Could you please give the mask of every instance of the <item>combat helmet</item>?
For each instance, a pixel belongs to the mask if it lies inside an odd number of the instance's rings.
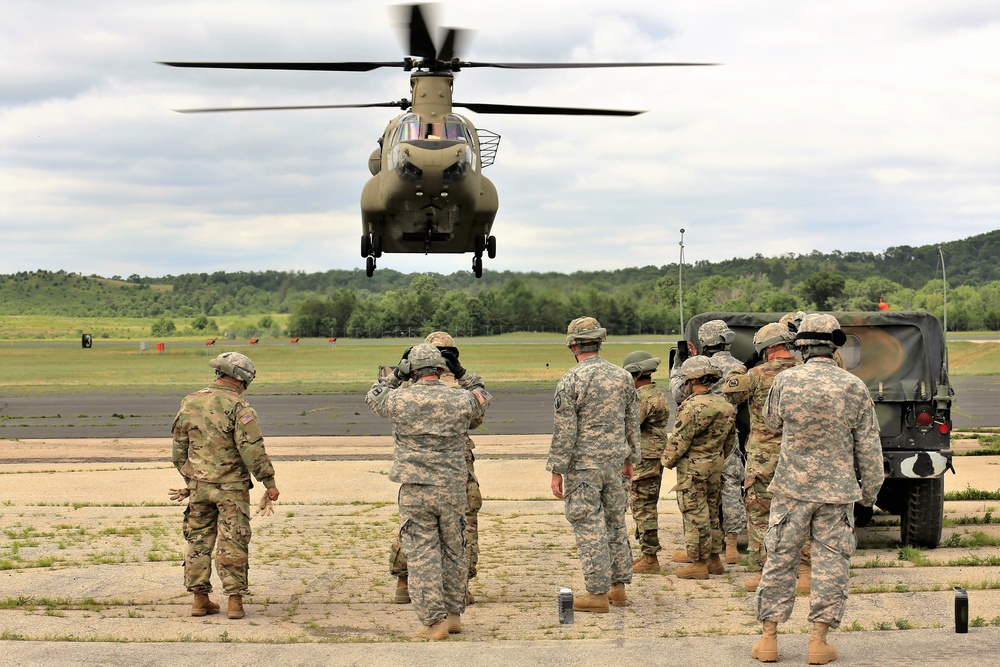
[[[698,334],[698,338],[703,350],[707,348],[721,347],[723,349],[728,349],[731,344],[735,339],[735,334],[723,320],[716,319],[706,322],[699,327]]]
[[[634,351],[626,356],[623,362],[623,368],[631,374],[640,376],[648,376],[655,372],[661,360],[653,357],[648,353],[644,351]]]
[[[444,331],[436,331],[427,335],[424,341],[424,343],[440,348],[446,347],[455,349],[456,345],[451,335]]]
[[[415,377],[432,374],[438,369],[447,367],[447,363],[436,346],[424,343],[413,346],[409,352],[407,359],[409,363],[410,371]],[[418,371],[432,368],[434,372],[428,372],[418,373]]]
[[[244,354],[237,352],[223,352],[217,357],[208,362],[211,367],[215,368],[217,377],[221,374],[227,376],[232,377],[242,382],[246,389],[255,378],[255,368],[251,360]]]
[[[797,311],[793,312],[790,312],[786,314],[779,319],[779,323],[787,326],[793,333],[797,331],[798,327],[802,320],[807,314],[803,311]]]
[[[753,341],[754,346],[758,354],[763,353],[764,350],[774,345],[785,344],[793,342],[795,338],[795,334],[791,331],[787,325],[779,322],[764,325],[754,334]]]
[[[581,352],[598,351],[601,343],[606,340],[606,329],[602,327],[596,318],[586,316],[575,319],[567,326],[566,347],[579,346]]]
[[[795,345],[800,347],[815,346],[826,346],[834,348],[843,346],[846,342],[846,336],[840,327],[838,320],[832,315],[824,313],[813,313],[805,316],[799,325],[795,340]]]
[[[684,361],[680,368],[680,372],[685,382],[691,380],[699,379],[708,376],[714,379],[721,377],[722,373],[717,367],[712,364],[708,357],[701,355],[693,356]]]

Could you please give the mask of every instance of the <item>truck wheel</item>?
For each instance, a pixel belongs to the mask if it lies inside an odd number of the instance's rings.
[[[905,510],[901,515],[901,540],[903,544],[925,548],[936,548],[940,542],[943,524],[944,480],[942,476],[935,478],[910,481],[907,486],[907,501]]]

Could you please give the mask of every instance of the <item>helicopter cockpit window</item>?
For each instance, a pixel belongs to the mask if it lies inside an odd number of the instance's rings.
[[[468,142],[465,126],[457,117],[450,115],[446,116],[443,122],[434,122],[422,123],[418,115],[409,115],[401,119],[396,141],[404,142],[431,138],[432,137],[445,140]]]

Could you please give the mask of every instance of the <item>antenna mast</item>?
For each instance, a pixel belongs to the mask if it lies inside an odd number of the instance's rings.
[[[682,228],[680,230],[680,240],[679,244],[680,248],[679,255],[679,300],[680,334],[684,336],[684,322],[683,299],[683,270],[685,258],[684,255],[684,247],[683,236],[686,230]]]

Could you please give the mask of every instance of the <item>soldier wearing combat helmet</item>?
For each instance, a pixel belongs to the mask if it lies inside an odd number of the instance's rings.
[[[171,499],[189,498],[182,531],[188,544],[184,567],[185,587],[194,594],[192,616],[218,613],[219,605],[211,601],[211,554],[215,547],[217,569],[228,599],[228,618],[237,620],[245,615],[241,596],[248,594],[248,546],[250,541],[249,490],[252,486],[251,474],[266,487],[266,494],[261,504],[278,499],[279,491],[275,484],[273,467],[265,450],[257,415],[242,395],[257,374],[250,358],[236,352],[224,352],[208,364],[217,370],[215,384],[185,397],[172,426],[173,438],[172,460],[185,482],[185,488],[171,490]]]
[[[565,500],[565,514],[574,531],[588,594],[574,598],[574,610],[589,612],[609,612],[609,604],[627,605],[625,586],[632,578],[632,560],[626,525],[627,492],[622,477],[631,478],[633,464],[641,461],[637,394],[631,374],[602,358],[599,353],[607,332],[594,317],[580,317],[568,325],[566,343],[578,363],[560,379],[555,392],[553,434],[546,467],[551,473],[551,487],[554,497]]]
[[[476,576],[479,556],[478,523],[478,514],[482,506],[482,497],[474,466],[474,442],[466,433],[467,497],[465,509],[466,529],[466,556],[468,563],[468,576],[470,580]],[[390,572],[397,580],[393,601],[398,604],[410,603],[406,556],[401,552],[398,537],[391,544],[390,559]],[[437,348],[447,361],[451,359],[453,365],[458,363],[459,351],[451,335],[443,331],[435,331],[428,335],[424,342]],[[457,388],[459,384],[453,372],[446,368],[441,370],[440,379],[446,386]],[[482,422],[481,417],[477,417],[469,424],[468,429],[478,428]],[[468,590],[466,604],[472,604],[475,600],[472,593]]]
[[[762,638],[752,647],[751,656],[762,661],[777,661],[777,624],[788,619],[793,609],[796,572],[801,546],[812,536],[812,586],[808,620],[813,623],[808,652],[809,664],[824,664],[837,658],[836,649],[826,641],[829,629],[840,626],[848,594],[850,558],[856,545],[853,506],[855,502],[871,507],[883,482],[883,466],[878,423],[872,399],[863,381],[839,367],[832,356],[847,340],[836,319],[830,314],[809,314],[799,323],[795,343],[806,363],[786,370],[775,377],[762,411],[767,428],[782,431],[779,461],[769,489],[773,495],[765,544],[767,558],[758,590],[756,616],[762,623]]]
[[[722,538],[719,517],[719,509],[722,486],[721,476],[724,462],[736,445],[735,408],[710,389],[720,378],[720,370],[705,356],[694,356],[684,361],[679,370],[685,383],[688,396],[678,408],[675,424],[662,458],[664,468],[677,469],[677,485],[673,488],[683,520],[687,556],[691,564],[674,572],[678,578],[708,579],[710,574],[725,574],[725,568],[721,560]]]
[[[461,616],[465,609],[468,568],[464,550],[465,524],[463,512],[466,502],[466,469],[465,458],[467,430],[472,420],[481,419],[491,399],[478,375],[466,372],[456,360],[447,360],[434,345],[420,344],[409,349],[391,374],[379,378],[366,395],[365,401],[373,413],[392,420],[395,458],[388,479],[401,484],[398,497],[401,547],[408,559],[408,583],[413,595],[413,606],[421,625],[415,637],[439,641],[462,631]],[[440,373],[450,369],[460,387],[449,387],[440,380]],[[403,387],[401,383],[413,379],[413,384]]]
[[[661,548],[658,538],[658,518],[657,505],[660,495],[663,468],[660,460],[665,446],[669,424],[669,410],[667,399],[651,379],[661,360],[643,351],[635,351],[624,357],[623,368],[631,374],[639,395],[639,407],[641,462],[634,466],[629,498],[636,526],[636,535],[642,555],[633,562],[633,573],[658,572],[660,567],[657,555]]]

